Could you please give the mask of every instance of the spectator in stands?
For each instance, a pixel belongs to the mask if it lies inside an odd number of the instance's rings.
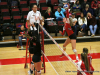
[[[91,13],[87,13],[87,21],[89,25],[90,30],[92,34],[91,36],[95,36],[95,35],[97,28],[97,22],[95,17],[94,16],[93,17]]]
[[[19,30],[18,35],[19,33],[19,41],[21,48],[22,50],[23,48],[22,43],[22,39],[26,39],[25,35],[26,29],[25,30],[24,26],[23,24]]]
[[[73,5],[73,9],[72,9],[74,13],[81,12],[81,6],[79,2],[79,0],[77,0],[75,4]]]
[[[88,12],[90,12],[93,16],[93,11],[90,7],[89,9],[89,5],[87,3],[85,9],[84,11],[83,11],[85,18]]]
[[[97,20],[100,19],[100,4],[98,4],[98,8],[96,10],[96,18]]]
[[[71,1],[69,0],[59,0],[59,6],[61,6],[62,8],[63,4],[64,3],[69,3]]]
[[[87,18],[85,18],[83,13],[81,13],[81,15],[78,19],[78,24],[79,24],[81,28],[81,32],[82,30],[85,34],[85,30],[87,26]]]
[[[51,7],[48,7],[47,11],[45,12],[44,17],[45,19],[49,19],[54,17],[52,11],[51,12]]]
[[[84,3],[83,1],[81,5],[82,11],[85,10],[86,5],[87,3],[90,7],[90,3],[86,0],[84,0]]]
[[[65,17],[63,9],[64,10],[66,10],[60,7],[58,7],[56,13],[55,11],[55,16],[57,21],[62,21],[64,17]]]
[[[93,0],[91,3],[91,8],[93,9],[94,13],[95,17],[96,16],[95,14],[97,7],[98,9],[98,3],[99,5],[100,1],[96,0]]]
[[[51,7],[48,7],[47,11],[45,12],[44,17],[46,19],[50,19],[54,17],[52,11],[51,12]],[[44,21],[44,26],[46,29],[47,31],[47,22],[49,21],[45,20]]]
[[[73,30],[76,35],[77,33],[77,23],[76,25],[77,21],[77,18],[75,18],[75,13],[72,13],[72,17],[70,19],[69,17],[71,28],[72,26],[72,30]]]

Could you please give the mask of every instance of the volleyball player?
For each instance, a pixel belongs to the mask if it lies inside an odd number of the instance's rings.
[[[42,23],[41,13],[38,11],[37,10],[37,5],[33,5],[31,12],[30,10],[27,16],[27,23],[29,27],[27,27],[31,30],[37,30],[39,35],[39,24]],[[31,71],[33,70],[34,66],[32,65],[34,65],[32,61],[31,66],[32,70]],[[31,56],[33,56],[33,53],[31,53]],[[31,47],[32,48],[32,45],[30,45]],[[33,49],[29,49],[32,50],[33,50]],[[34,26],[35,26],[35,27],[34,28]],[[31,52],[31,51],[30,50],[30,52]],[[29,72],[30,72],[30,71],[29,70]]]
[[[82,69],[82,73],[83,71],[86,75],[90,75],[89,72],[89,65],[87,57],[87,54],[85,53],[81,53],[80,57],[81,59],[82,60],[77,63],[78,67],[80,67]],[[84,75],[79,71],[78,70],[77,75]]]
[[[58,32],[61,33],[63,36],[66,31],[67,33],[69,37],[68,37],[63,45],[63,50],[65,51],[66,50],[66,46],[70,43],[71,43],[73,52],[75,53],[76,57],[76,62],[75,60],[76,64],[79,60],[76,48],[76,36],[71,28],[69,21],[69,19],[67,18],[63,18],[64,25],[63,32],[61,31]],[[62,53],[63,54],[59,57],[63,57],[65,55]]]
[[[40,39],[37,28],[36,28],[34,24],[32,26],[33,30],[29,29],[31,30],[28,30],[28,33],[30,37],[29,42],[30,42],[29,47],[29,52],[31,53],[32,57],[31,67],[30,71],[28,71],[29,74],[33,74],[33,70],[35,66],[35,75],[40,75],[41,73],[40,69],[41,71],[41,48]]]
[[[83,48],[83,53],[86,53],[87,55],[89,66],[90,75],[93,75],[94,67],[93,69],[92,62],[92,57],[89,53],[88,55],[88,49],[87,48]]]

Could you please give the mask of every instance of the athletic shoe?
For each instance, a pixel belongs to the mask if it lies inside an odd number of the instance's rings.
[[[28,72],[29,75],[32,75],[33,73],[33,71],[31,71],[31,68]]]
[[[79,61],[80,60],[76,60],[75,63],[78,63]]]
[[[60,57],[61,59],[64,55],[65,56],[63,52],[62,55]]]
[[[94,37],[96,35],[93,34],[90,36]]]
[[[23,49],[23,46],[21,46],[21,49]]]

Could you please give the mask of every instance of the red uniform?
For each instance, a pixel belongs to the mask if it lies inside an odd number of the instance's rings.
[[[62,35],[64,35],[65,31],[67,32],[68,36],[72,35],[74,33],[69,23],[65,23],[67,24],[64,26]]]
[[[85,67],[85,65],[83,61],[80,61],[79,60],[78,65],[82,70],[83,71],[87,71]],[[77,75],[84,75],[79,71],[78,70]],[[85,72],[83,72],[87,75],[89,75],[89,73]]]
[[[94,71],[94,68],[93,68],[91,63],[92,57],[89,53],[87,56],[89,64],[89,70],[92,71]],[[91,72],[91,73],[92,73],[93,72]]]

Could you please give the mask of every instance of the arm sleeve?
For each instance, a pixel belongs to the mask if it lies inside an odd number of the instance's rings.
[[[61,11],[64,13],[66,10],[63,8],[61,8]]]
[[[78,24],[81,25],[82,24],[80,20],[80,16],[78,19]]]
[[[59,13],[55,12],[55,14],[56,18],[60,17]]]
[[[61,13],[64,19],[65,16],[63,12],[61,10]]]
[[[87,19],[86,17],[84,22],[87,26]]]

